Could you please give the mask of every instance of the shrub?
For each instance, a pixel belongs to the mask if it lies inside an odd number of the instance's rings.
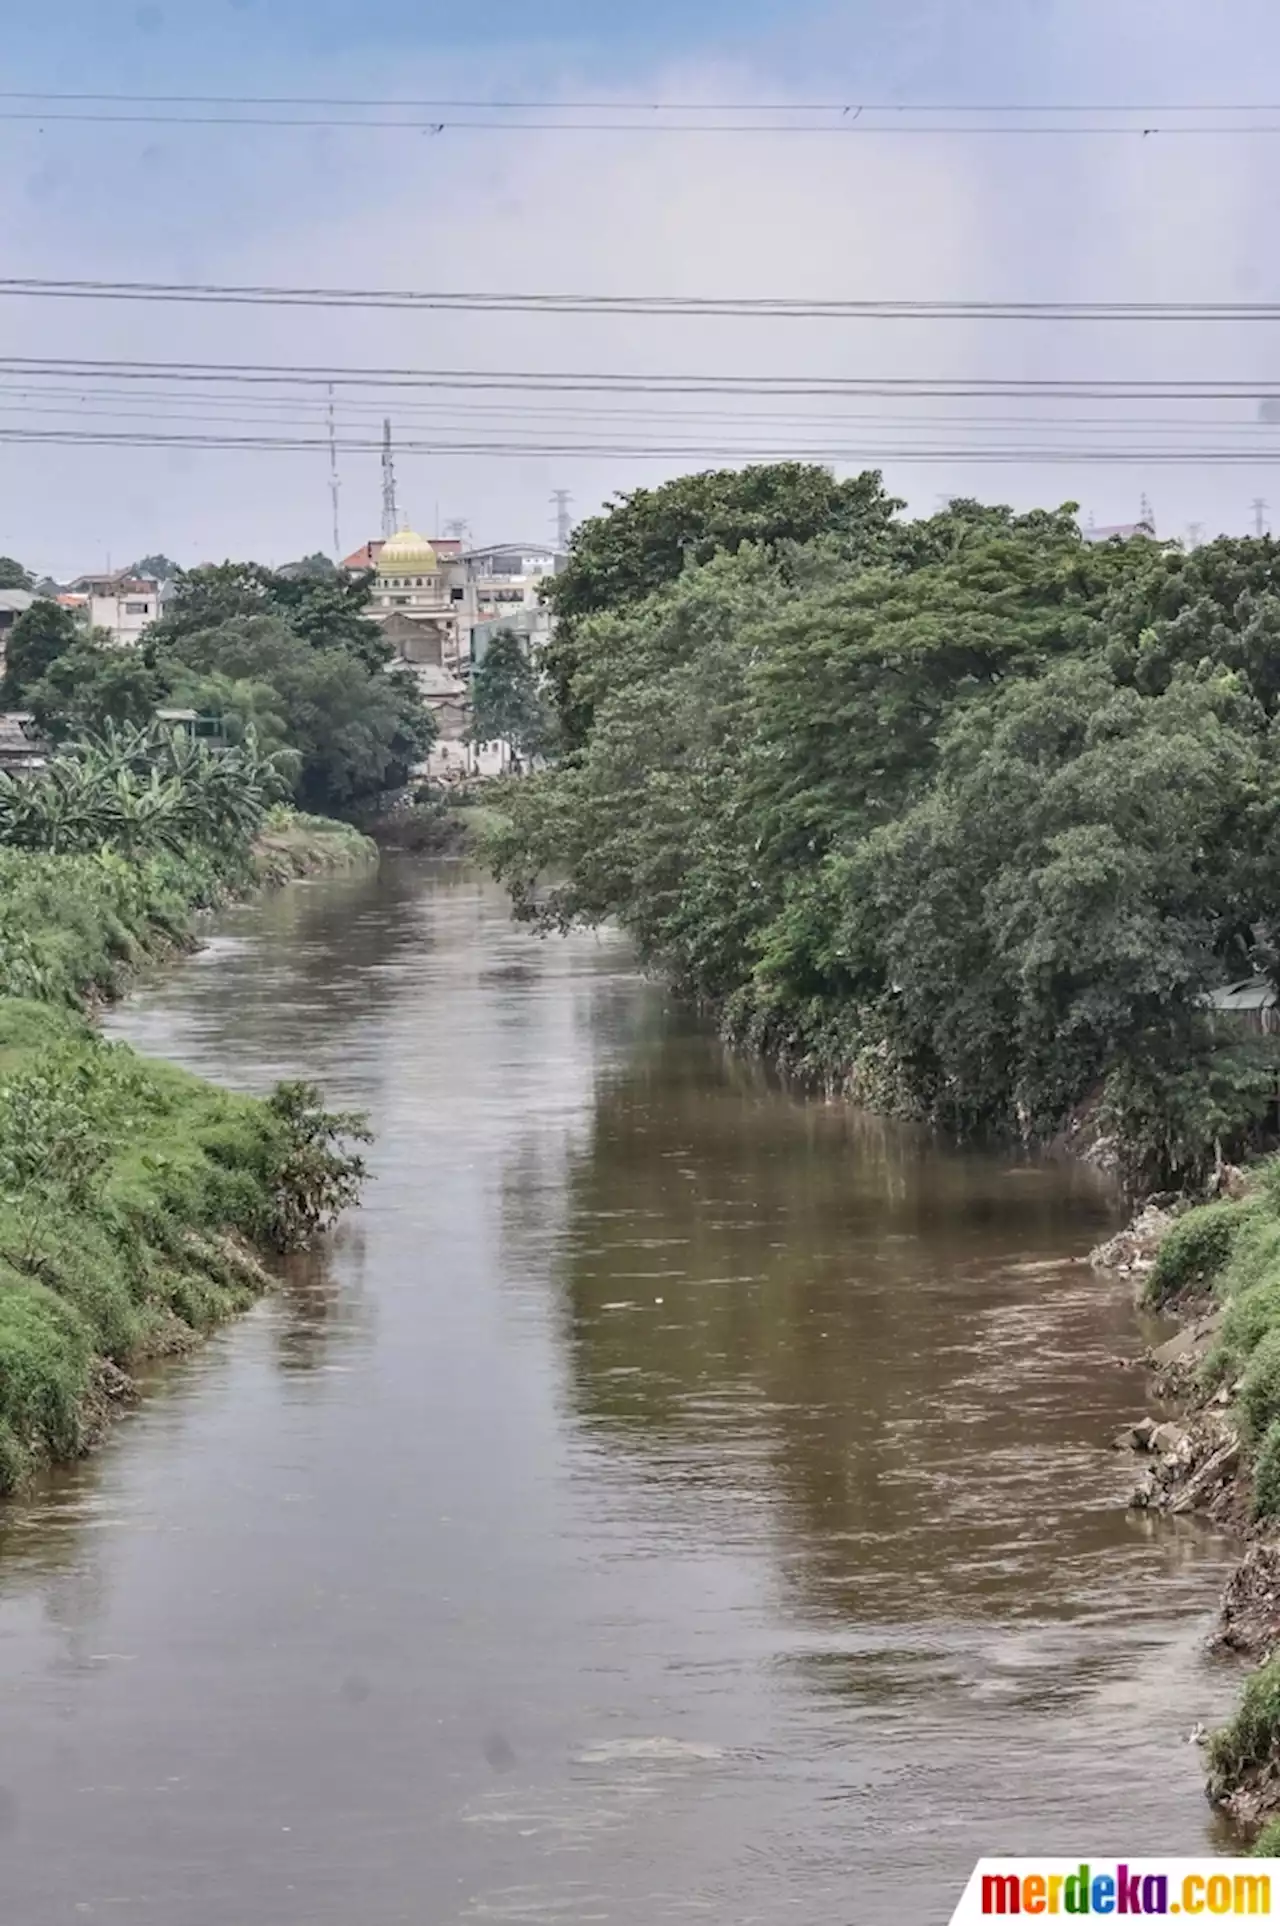
[[[1271,1330],[1259,1343],[1251,1356],[1242,1381],[1239,1403],[1244,1428],[1250,1439],[1259,1440],[1273,1421],[1280,1417],[1280,1330]]]
[[[1176,1222],[1163,1241],[1144,1292],[1150,1305],[1161,1305],[1207,1286],[1218,1276],[1230,1259],[1235,1241],[1250,1222],[1248,1207],[1234,1202],[1220,1202],[1193,1209]]]
[[[1270,1820],[1249,1850],[1249,1855],[1259,1857],[1280,1857],[1280,1818]]]
[[[1254,1471],[1253,1502],[1253,1515],[1256,1519],[1280,1517],[1280,1422],[1273,1420],[1266,1430],[1260,1446]]]
[[[1280,1730],[1280,1654],[1274,1655],[1247,1680],[1240,1708],[1232,1719],[1210,1737],[1208,1749],[1211,1797],[1219,1799],[1237,1787],[1250,1772],[1269,1764],[1275,1758]]]
[[[269,1173],[272,1197],[266,1232],[276,1250],[290,1251],[305,1247],[344,1210],[356,1202],[367,1172],[363,1159],[346,1144],[371,1141],[365,1117],[358,1113],[329,1113],[324,1110],[320,1091],[312,1084],[295,1082],[278,1084],[268,1102],[275,1138],[275,1152]]]
[[[1206,1361],[1204,1373],[1207,1383],[1218,1382],[1227,1372],[1237,1369],[1247,1361],[1268,1332],[1280,1327],[1280,1264],[1274,1274],[1229,1300],[1219,1337]]]
[[[238,1253],[231,1233],[292,1249],[304,1245],[358,1194],[365,1166],[350,1144],[367,1136],[361,1117],[327,1113],[312,1085],[283,1085],[269,1102],[224,1092],[170,1065],[149,1063],[122,1045],[104,1044],[79,1017],[33,1004],[0,1002],[0,1493],[13,1489],[36,1461],[74,1456],[81,1446],[81,1416],[96,1356],[124,1362],[158,1337],[171,1342],[175,1320],[201,1331],[246,1306],[267,1282],[266,1273]]]

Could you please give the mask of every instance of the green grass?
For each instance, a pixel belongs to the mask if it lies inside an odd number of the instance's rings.
[[[1280,1738],[1280,1653],[1261,1666],[1247,1681],[1240,1706],[1233,1719],[1211,1736],[1208,1748],[1211,1793],[1218,1798],[1242,1785],[1252,1773],[1265,1767],[1275,1759]]]
[[[1249,1221],[1247,1204],[1221,1201],[1194,1209],[1178,1220],[1163,1241],[1146,1285],[1146,1300],[1157,1308],[1213,1284],[1230,1260],[1234,1245]]]
[[[0,1493],[15,1488],[37,1463],[74,1457],[86,1442],[86,1411],[98,1359],[124,1365],[156,1348],[168,1349],[246,1307],[268,1280],[250,1249],[275,1243],[304,1134],[289,1127],[277,1105],[225,1092],[171,1065],[149,1062],[122,1045],[103,1043],[80,1016],[27,1001],[0,1000],[0,1342]],[[85,1149],[85,1175],[55,1169],[56,1142],[47,1157],[17,1138],[44,1100],[53,1119],[71,1091]],[[309,1109],[310,1185],[329,1176],[329,1138]]]

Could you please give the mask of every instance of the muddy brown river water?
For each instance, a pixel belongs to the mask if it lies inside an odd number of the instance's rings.
[[[722,1051],[605,937],[540,942],[511,924],[499,892],[462,866],[391,860],[381,876],[299,887],[231,915],[209,947],[112,1013],[109,1033],[239,1087],[302,1074],[371,1114],[378,1133],[365,1209],[251,1316],[151,1379],[149,1396],[98,1456],[0,1513],[0,1922],[14,1926],[478,1926],[478,1922],[843,1926],[944,1922],[981,1851],[1168,1853],[1214,1849],[1191,1729],[1228,1705],[1237,1680],[1201,1652],[1231,1548],[1125,1515],[1126,1466],[1105,1441],[1141,1403],[1141,1378],[1113,1363],[1143,1341],[1127,1293],[1077,1262],[1117,1215],[1086,1173],[964,1153],[781,1090]]]

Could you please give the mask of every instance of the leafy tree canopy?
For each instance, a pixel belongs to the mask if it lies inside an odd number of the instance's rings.
[[[1085,543],[1072,506],[1025,515],[965,501],[919,523],[896,523],[872,476],[860,490],[861,528],[813,525],[808,538],[755,538],[730,518],[723,548],[694,547],[677,572],[662,516],[641,532],[639,495],[586,529],[555,689],[572,754],[516,788],[493,856],[522,913],[556,925],[616,918],[685,989],[717,1006],[730,1033],[848,1084],[864,1100],[932,1117],[954,1128],[1051,1137],[1084,1105],[1118,1133],[1134,1170],[1150,1180],[1189,1176],[1256,1129],[1270,1091],[1269,1047],[1210,1022],[1206,993],[1251,969],[1280,970],[1280,546],[1223,540],[1185,555],[1152,541]]]
[[[20,563],[8,556],[0,556],[0,589],[32,591],[35,585],[33,577]]]
[[[52,600],[38,600],[18,617],[8,634],[5,656],[5,673],[0,685],[0,708],[19,709],[25,705],[29,692],[48,672],[57,660],[83,638],[84,631],[71,612]]]
[[[707,471],[624,496],[604,514],[584,521],[573,532],[566,568],[550,584],[546,593],[560,621],[547,657],[566,745],[579,748],[590,725],[591,711],[574,692],[573,681],[584,656],[577,631],[580,617],[621,609],[674,581],[686,567],[699,565],[749,543],[775,550],[828,535],[868,560],[885,552],[893,517],[902,504],[885,495],[878,474],[868,473],[841,483],[825,468],[797,463],[781,463],[738,470]]]
[[[132,565],[127,572],[138,578],[163,582],[167,582],[173,579],[181,572],[178,565],[161,552],[146,556]]]
[[[305,808],[338,812],[403,784],[432,741],[435,728],[410,675],[371,669],[358,655],[343,647],[314,646],[277,614],[240,617],[169,641],[161,658],[176,689],[185,688],[201,709],[221,700],[220,713],[243,717],[254,702],[273,717],[273,731],[298,757],[297,799]]]
[[[25,703],[44,732],[54,741],[100,734],[109,723],[147,726],[166,697],[165,681],[139,649],[108,647],[82,633],[26,691]]]
[[[543,752],[549,738],[549,723],[538,676],[517,635],[504,629],[494,636],[471,678],[472,710],[471,739],[479,742],[499,740],[507,742],[520,760]]]

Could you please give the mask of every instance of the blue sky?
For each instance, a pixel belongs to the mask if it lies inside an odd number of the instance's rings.
[[[993,298],[1255,299],[1276,296],[1269,233],[1280,141],[755,140],[211,128],[6,121],[0,113],[0,254],[7,274],[423,287]],[[1280,98],[1280,26],[1272,0],[1232,0],[1229,16],[1191,0],[713,0],[448,6],[401,0],[48,0],[5,10],[4,90],[567,99],[993,101]],[[825,374],[1274,375],[1276,345],[1262,332],[940,328],[822,329],[759,323],[654,323],[162,309],[0,301],[0,353],[383,366],[757,372],[798,367]],[[276,560],[330,543],[326,468],[317,457],[24,446],[0,462],[0,546],[58,574],[161,546],[187,562],[237,552]],[[479,539],[545,537],[552,487],[569,487],[582,514],[614,492],[696,463],[607,456],[467,456],[425,446],[522,429],[498,397],[463,415],[401,412],[396,428],[426,448],[401,459],[402,505],[415,524],[464,515]],[[1132,518],[1145,489],[1164,527],[1242,527],[1269,471],[987,466],[952,459],[888,472],[893,489],[926,511],[942,493],[975,492],[1025,503],[1077,498],[1102,521]],[[377,527],[377,460],[357,451],[343,461],[343,539],[353,547]],[[0,376],[0,424],[50,422],[47,398]],[[395,396],[342,403],[356,435]],[[111,420],[111,398],[86,392],[75,404],[84,423]],[[539,427],[553,439],[576,423],[545,417]],[[886,427],[852,425],[850,436],[885,439]],[[810,438],[822,425],[798,423],[777,433]],[[209,420],[253,410],[225,400]],[[680,436],[724,436],[706,421]]]

